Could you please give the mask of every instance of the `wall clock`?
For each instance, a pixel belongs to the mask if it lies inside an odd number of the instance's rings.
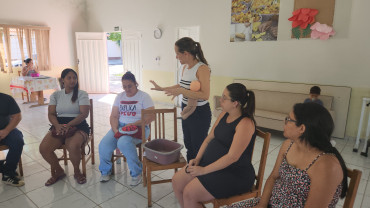
[[[156,39],[160,39],[162,35],[162,33],[161,29],[157,28],[154,30],[154,36]]]

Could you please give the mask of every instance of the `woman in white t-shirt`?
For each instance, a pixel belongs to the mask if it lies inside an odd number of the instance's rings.
[[[101,172],[101,176],[100,181],[103,182],[109,181],[112,167],[111,157],[114,150],[118,147],[121,153],[125,156],[132,179],[131,182],[131,186],[136,186],[141,182],[142,178],[141,171],[142,173],[142,164],[138,157],[136,147],[137,144],[141,143],[141,109],[154,109],[154,105],[150,95],[138,89],[138,85],[134,75],[130,72],[126,72],[122,78],[122,85],[124,90],[125,91],[117,95],[112,108],[110,119],[111,128],[101,141],[99,145],[99,150],[100,162],[99,169]],[[147,139],[150,132],[149,126],[145,125],[145,135]],[[154,120],[152,117],[147,117],[144,122],[147,124]]]
[[[48,110],[48,117],[52,126],[42,141],[39,148],[41,154],[46,161],[50,164],[52,175],[45,184],[46,186],[50,186],[66,176],[63,169],[60,165],[57,157],[54,151],[64,143],[69,153],[69,157],[74,167],[74,177],[77,183],[82,184],[86,183],[86,178],[81,172],[79,167],[81,160],[81,146],[87,141],[90,130],[88,125],[85,119],[88,117],[90,105],[88,94],[86,92],[79,89],[77,74],[74,70],[66,68],[62,71],[61,76],[62,84],[63,82],[62,90],[54,92],[50,97],[50,100]],[[76,127],[76,131],[72,130]]]

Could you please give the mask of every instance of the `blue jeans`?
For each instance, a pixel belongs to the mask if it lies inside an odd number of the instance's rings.
[[[24,143],[23,136],[22,132],[15,128],[3,139],[0,142],[0,144],[3,144],[8,146],[9,147],[9,151],[7,155],[5,164],[2,171],[7,175],[12,175],[14,174],[21,156],[23,148]]]
[[[102,175],[107,175],[111,173],[112,165],[111,159],[113,151],[118,147],[121,153],[125,156],[131,176],[135,177],[141,174],[142,170],[142,164],[137,155],[136,145],[141,143],[143,141],[140,139],[134,138],[128,135],[124,135],[117,139],[114,137],[114,133],[111,128],[105,136],[104,136],[99,145],[99,149],[100,161],[99,169]],[[148,138],[150,131],[149,126],[145,126],[145,137]],[[124,122],[119,124],[120,128],[121,127],[125,126]]]

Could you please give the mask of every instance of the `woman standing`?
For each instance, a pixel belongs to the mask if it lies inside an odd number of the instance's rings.
[[[63,85],[62,90],[54,92],[50,97],[50,100],[48,110],[48,117],[52,126],[50,130],[46,135],[42,141],[39,148],[41,154],[46,161],[50,164],[52,175],[45,184],[47,186],[51,185],[66,176],[63,169],[60,165],[57,157],[54,151],[59,148],[64,144],[69,153],[69,156],[74,168],[74,177],[77,183],[81,184],[86,183],[86,178],[81,172],[79,167],[81,160],[81,146],[87,141],[90,129],[85,119],[88,117],[90,105],[88,94],[86,92],[79,89],[77,74],[74,70],[66,68],[62,71],[61,78]]]
[[[207,136],[211,121],[211,112],[208,100],[210,93],[210,73],[211,71],[205,58],[199,42],[194,42],[189,36],[178,40],[175,44],[175,49],[176,57],[183,66],[182,69],[182,77],[180,83],[176,85],[168,87],[161,87],[152,80],[150,81],[154,86],[153,90],[164,91],[169,96],[177,96],[181,94],[184,96],[182,100],[182,109],[188,105],[188,98],[196,99],[198,100],[196,110],[186,119],[182,121],[182,126],[185,146],[187,149],[187,162],[195,158],[204,140]],[[190,83],[194,80],[200,81],[200,90],[196,92],[190,91]]]

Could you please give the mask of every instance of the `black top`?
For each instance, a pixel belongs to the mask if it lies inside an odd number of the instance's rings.
[[[253,185],[255,178],[255,172],[251,160],[256,134],[255,129],[249,144],[237,161],[225,168],[208,174],[197,177],[202,184],[210,194],[216,198],[224,198],[250,191]],[[223,156],[227,154],[230,149],[235,133],[236,126],[244,117],[242,116],[229,123],[225,122],[229,114],[226,113],[215,128],[214,133],[215,138],[210,141],[206,148],[199,165],[200,166],[204,167],[216,161]]]
[[[14,98],[9,95],[2,93],[0,93],[0,130],[4,129],[9,124],[10,120],[10,115],[12,115],[17,114],[21,112],[19,107]]]

